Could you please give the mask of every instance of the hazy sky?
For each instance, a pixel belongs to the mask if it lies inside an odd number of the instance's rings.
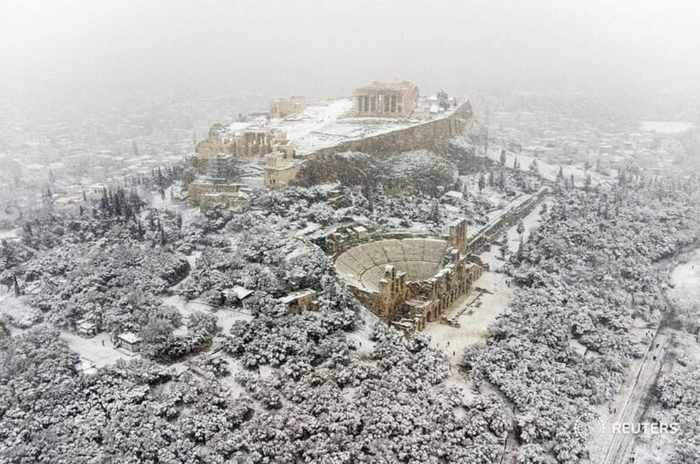
[[[0,82],[8,92],[82,94],[195,91],[212,95],[224,92],[250,92],[278,95],[296,94],[319,96],[348,95],[352,88],[372,79],[406,78],[416,81],[423,90],[433,91],[441,87],[463,95],[475,89],[574,87],[644,91],[649,88],[686,87],[700,80],[700,7],[696,1],[660,0],[557,0],[483,1],[471,0],[389,1],[365,0],[315,1],[310,0],[202,1],[164,0],[0,0]]]

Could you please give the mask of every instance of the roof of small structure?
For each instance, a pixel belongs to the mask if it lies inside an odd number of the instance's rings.
[[[297,300],[304,297],[315,295],[315,290],[311,289],[303,289],[289,294],[279,299],[284,304],[288,304]]]
[[[254,293],[254,291],[241,286],[236,285],[231,289],[224,290],[224,294],[228,296],[228,295],[232,294],[236,296],[240,300],[242,300]]]
[[[124,332],[126,333],[119,334],[118,337],[121,340],[127,343],[132,344],[137,343],[141,341],[141,340],[142,339],[132,332]]]

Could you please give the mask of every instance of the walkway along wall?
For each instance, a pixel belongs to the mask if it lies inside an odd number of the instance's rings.
[[[549,188],[545,186],[535,193],[527,196],[511,207],[500,216],[496,218],[483,227],[468,243],[467,247],[475,252],[475,253],[487,244],[493,243],[499,236],[526,216],[540,203],[549,192]]]

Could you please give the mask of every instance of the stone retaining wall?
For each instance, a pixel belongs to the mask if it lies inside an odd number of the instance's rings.
[[[322,159],[333,154],[351,151],[364,153],[376,156],[388,156],[398,153],[422,149],[429,150],[437,153],[446,154],[448,149],[449,141],[452,137],[463,134],[473,114],[470,102],[466,101],[448,116],[418,124],[412,126],[358,139],[350,140],[328,147],[317,150],[304,156],[300,170],[304,170],[303,163],[308,160]],[[294,179],[284,179],[276,173],[271,170],[265,174],[276,186],[285,186],[290,183],[294,183]],[[334,181],[334,173],[328,172],[328,181]],[[299,173],[295,172],[295,176]]]
[[[331,147],[320,149],[305,156],[306,159],[326,155],[351,151],[355,151],[380,156],[421,149],[430,150],[439,153],[443,153],[447,151],[449,139],[464,132],[468,121],[473,115],[471,104],[468,100],[447,117],[430,121],[405,128],[350,141],[340,143]]]

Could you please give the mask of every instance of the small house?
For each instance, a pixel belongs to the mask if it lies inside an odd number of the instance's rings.
[[[239,303],[243,304],[246,299],[254,293],[254,291],[241,286],[236,285],[233,288],[224,290],[223,294],[227,303],[230,304],[234,304]]]
[[[118,335],[118,342],[120,347],[123,347],[132,352],[138,352],[141,342],[141,338],[132,332],[126,332]]]
[[[286,306],[288,313],[298,314],[305,310],[311,310],[316,309],[316,299],[315,301],[316,292],[311,289],[306,289],[291,293],[280,299],[280,302]]]
[[[80,336],[88,338],[93,337],[97,334],[97,327],[95,323],[85,320],[78,322],[77,331]]]

